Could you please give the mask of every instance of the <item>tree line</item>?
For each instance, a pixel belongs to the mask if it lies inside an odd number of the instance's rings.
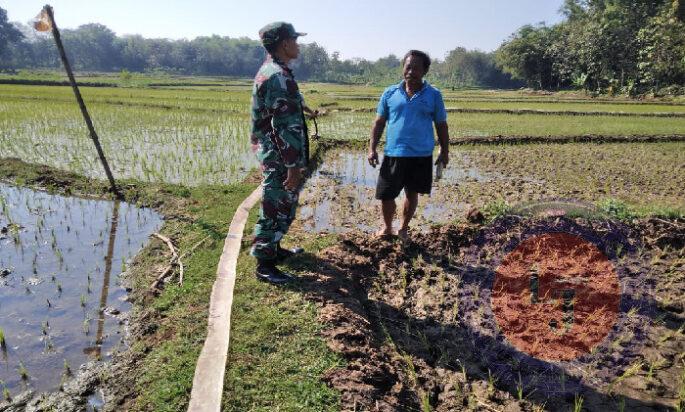
[[[75,70],[84,71],[107,71],[151,72],[158,71],[173,74],[196,75],[217,75],[242,77],[253,76],[265,58],[265,51],[259,41],[246,38],[232,38],[215,35],[188,40],[150,39],[137,35],[118,36],[104,25],[93,23],[74,28],[61,30],[66,51]],[[300,56],[293,64],[298,79],[314,81],[366,84],[386,84],[397,80],[401,64],[400,58],[392,54],[374,61],[363,59],[341,59],[338,52],[329,53],[317,43],[301,44]],[[496,67],[494,54],[457,48],[449,53],[444,62],[436,61],[430,79],[446,86],[475,86],[501,88],[521,85]],[[0,39],[0,68],[10,69],[51,68],[59,69],[61,64],[58,52],[51,36],[34,32],[29,26],[18,23],[6,23],[4,31],[8,35],[4,48]],[[0,25],[4,10],[0,9]]]
[[[562,8],[565,19],[561,23],[551,26],[543,25],[526,25],[513,34],[495,53],[497,65],[515,78],[524,80],[529,86],[541,89],[558,89],[568,87],[575,87],[602,93],[637,94],[671,88],[677,93],[682,93],[685,82],[685,2],[681,0],[566,0]]]
[[[566,18],[556,25],[526,25],[513,34],[493,53],[457,47],[432,63],[429,80],[444,87],[474,87],[506,88],[526,86],[539,89],[582,88],[602,93],[634,94],[670,88],[681,92],[685,81],[685,32],[683,0],[566,0],[561,10]],[[186,40],[150,39],[137,35],[118,36],[104,25],[94,23],[61,31],[65,47],[75,69],[83,71],[105,71],[156,72],[190,75],[253,76],[265,58],[265,52],[259,41],[246,38],[233,38],[215,35]],[[315,43],[301,45],[301,55],[293,65],[298,78],[304,80],[345,83],[386,84],[397,81],[401,64],[400,58],[391,55],[372,61],[364,59],[341,59],[338,52],[329,53],[325,48]],[[6,12],[0,7],[0,69],[59,68],[61,63],[52,37],[37,33],[29,26],[8,21]]]

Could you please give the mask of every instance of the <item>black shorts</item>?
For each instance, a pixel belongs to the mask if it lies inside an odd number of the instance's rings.
[[[385,156],[382,162],[376,188],[376,199],[383,200],[391,200],[396,198],[403,189],[410,192],[414,192],[422,194],[430,194],[432,183],[432,156],[420,157],[395,157]]]

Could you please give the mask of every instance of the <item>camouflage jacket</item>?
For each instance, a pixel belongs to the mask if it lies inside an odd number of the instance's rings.
[[[267,159],[271,161],[280,161],[286,167],[306,167],[305,148],[307,133],[303,113],[304,102],[290,68],[267,55],[267,58],[255,77],[252,96],[252,118],[251,141],[253,147],[259,147],[261,152],[260,157],[272,157],[267,153],[272,147],[276,149],[280,159]]]

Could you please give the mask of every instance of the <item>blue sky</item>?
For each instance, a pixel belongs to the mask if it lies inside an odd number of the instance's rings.
[[[215,34],[233,37],[248,37],[256,39],[259,28],[270,21],[281,20],[292,22],[297,30],[309,33],[302,42],[317,42],[330,52],[339,51],[343,58],[359,57],[373,59],[392,53],[400,56],[410,48],[425,50],[437,58],[443,58],[445,53],[457,46],[488,51],[496,49],[507,37],[522,25],[544,21],[550,24],[561,20],[559,9],[564,0],[392,0],[372,1],[350,0],[344,1],[322,0],[315,1],[285,0],[228,1],[202,0],[185,1],[173,0],[51,0],[58,26],[62,28],[74,28],[82,24],[95,22],[104,24],[118,34],[140,34],[146,37],[187,38]],[[0,7],[7,10],[10,21],[28,22],[39,12],[47,0],[0,0]]]

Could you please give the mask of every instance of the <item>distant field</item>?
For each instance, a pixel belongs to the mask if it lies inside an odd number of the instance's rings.
[[[239,181],[256,164],[249,146],[249,115],[251,84],[249,79],[174,77],[133,75],[126,81],[119,75],[96,75],[78,77],[80,81],[107,83],[120,87],[82,87],[82,92],[116,176],[137,178],[146,181],[164,181],[194,185],[206,183],[225,183]],[[530,136],[568,136],[591,135],[620,136],[685,135],[685,104],[679,101],[639,101],[622,98],[593,99],[576,93],[541,94],[524,91],[449,90],[444,91],[447,108],[466,111],[448,115],[451,137]],[[30,162],[43,163],[92,176],[104,177],[88,137],[70,87],[38,85],[0,85],[0,157],[18,157]],[[374,115],[374,107],[383,87],[376,87],[304,83],[301,88],[308,106],[328,111],[318,121],[320,134],[324,138],[366,141]],[[0,80],[14,78],[63,81],[64,77],[53,72],[19,76],[0,76]],[[535,113],[515,114],[500,111],[525,110],[550,111],[554,114]],[[656,114],[670,117],[648,117]]]

